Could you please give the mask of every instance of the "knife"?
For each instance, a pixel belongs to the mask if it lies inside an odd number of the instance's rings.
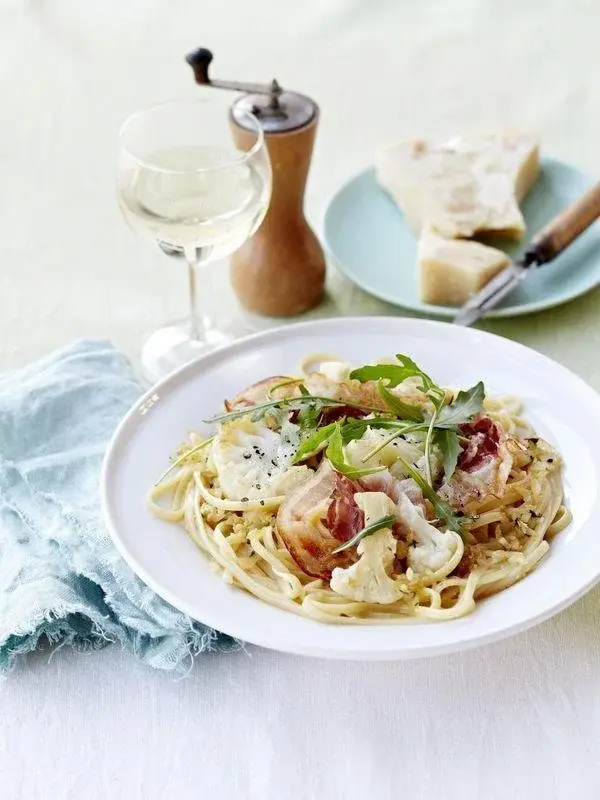
[[[565,209],[536,234],[522,256],[500,272],[481,290],[473,295],[462,307],[454,319],[454,323],[466,326],[470,325],[493,308],[529,275],[532,270],[551,261],[563,251],[600,216],[600,183],[598,183],[573,204]]]

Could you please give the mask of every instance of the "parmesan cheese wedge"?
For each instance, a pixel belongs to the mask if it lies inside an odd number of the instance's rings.
[[[442,145],[420,140],[399,142],[381,152],[376,159],[377,179],[399,205],[414,230],[419,233],[426,223],[446,238],[471,238],[478,234],[492,233],[518,241],[523,237],[525,227],[519,204],[534,183],[539,173],[539,151],[537,139],[530,134],[506,133],[458,137]]]
[[[438,305],[462,305],[471,294],[483,288],[496,274],[510,263],[506,254],[499,250],[476,242],[462,239],[448,239],[441,236],[427,226],[423,231],[418,247],[418,261],[420,293],[423,302]]]

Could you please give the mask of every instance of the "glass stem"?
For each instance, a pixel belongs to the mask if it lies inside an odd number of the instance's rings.
[[[197,290],[198,272],[201,264],[203,267],[206,260],[206,256],[211,251],[201,247],[185,247],[184,252],[188,267],[188,279],[190,287],[190,338],[195,342],[203,342],[206,338],[206,332],[212,327],[210,318],[206,311],[207,306],[210,302],[210,298],[207,304],[206,291],[206,283],[202,293],[201,308],[197,308],[199,299]]]
[[[197,259],[188,259],[189,296],[190,302],[190,336],[193,341],[199,341],[202,337],[203,327],[204,329],[203,321],[198,313],[197,306],[197,294],[196,271],[198,263]]]

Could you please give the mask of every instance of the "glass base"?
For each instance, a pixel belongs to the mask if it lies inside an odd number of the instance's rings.
[[[189,321],[178,321],[156,331],[150,335],[142,347],[141,356],[141,365],[144,378],[150,384],[154,384],[175,370],[196,358],[253,332],[246,323],[231,321],[217,329],[210,328],[202,332],[202,339],[191,339]]]

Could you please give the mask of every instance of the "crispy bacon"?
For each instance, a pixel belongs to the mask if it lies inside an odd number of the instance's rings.
[[[456,471],[452,478],[440,487],[439,493],[453,508],[461,510],[469,501],[491,494],[500,497],[504,491],[512,465],[512,455],[506,446],[501,428],[488,417],[482,416],[473,422],[460,425],[460,432],[466,440],[459,458]]]
[[[473,422],[466,423],[459,426],[460,433],[468,440],[459,457],[457,467],[466,472],[471,472],[478,469],[487,461],[497,455],[500,442],[500,428],[488,417],[483,416]]]
[[[347,568],[358,559],[356,548],[350,548],[337,554],[332,552],[342,541],[346,541],[364,526],[364,514],[356,505],[353,497],[354,491],[360,491],[361,487],[333,470],[328,462],[324,461],[315,476],[290,494],[281,505],[277,517],[277,529],[286,547],[297,564],[306,574],[326,580],[330,579],[332,571],[335,567]]]
[[[354,493],[362,491],[360,484],[336,472],[335,474],[336,482],[333,499],[327,513],[326,525],[332,535],[340,541],[345,542],[365,526],[365,516],[363,511],[359,508],[354,500]]]

